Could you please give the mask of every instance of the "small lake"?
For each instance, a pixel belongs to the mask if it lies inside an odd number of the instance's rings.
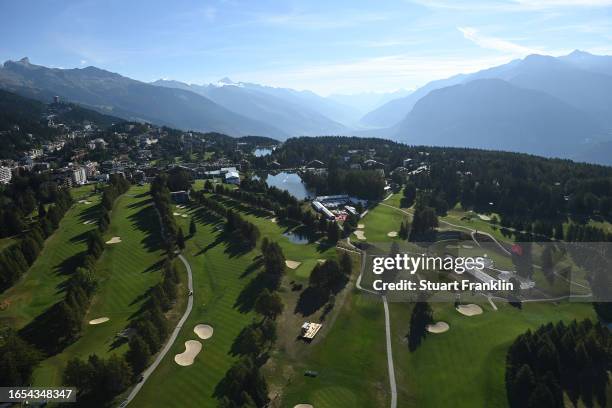
[[[309,237],[305,235],[300,234],[299,232],[294,231],[291,231],[281,234],[286,237],[293,243],[303,245],[308,244],[310,241]]]
[[[256,148],[253,152],[254,156],[259,157],[261,157],[269,155],[273,152],[273,149],[269,148]]]
[[[300,200],[313,196],[315,195],[308,191],[301,178],[297,173],[292,173],[282,172],[277,174],[268,174],[265,179],[268,186],[273,186],[282,190],[286,190],[293,196]]]

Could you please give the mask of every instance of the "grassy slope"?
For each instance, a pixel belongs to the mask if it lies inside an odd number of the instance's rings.
[[[554,304],[550,303],[525,304],[522,311],[497,301],[498,309],[496,313],[486,301],[482,306],[485,312],[481,316],[465,317],[456,312],[452,304],[444,303],[432,304],[435,320],[446,321],[452,326],[448,333],[428,336],[423,345],[414,354],[408,351],[405,337],[408,332],[411,304],[397,303],[390,305],[390,311],[399,406],[466,406],[508,406],[505,390],[505,366],[506,350],[515,338],[528,329],[533,329],[552,321],[589,318],[594,319],[595,315],[591,304],[571,303]],[[399,212],[383,206],[376,206],[363,220],[368,241],[375,242],[370,236],[388,241],[392,239],[379,234],[368,234],[368,229],[378,232],[389,210]],[[498,229],[479,219],[461,220],[462,211],[455,209],[445,219],[450,222],[490,233],[500,240],[508,241],[508,237],[503,237]],[[400,207],[395,195],[384,203]]]
[[[188,240],[184,253],[191,265],[194,276],[194,309],[173,347],[133,402],[133,406],[149,406],[154,403],[166,406],[195,406],[214,407],[217,403],[214,394],[214,389],[236,357],[230,354],[231,345],[241,330],[255,318],[254,314],[246,308],[241,311],[237,304],[238,298],[246,287],[256,292],[256,288],[249,285],[259,268],[255,260],[259,254],[258,250],[242,253],[235,253],[227,242],[221,239],[218,227],[223,225],[198,209],[189,211],[189,218],[176,217],[186,234],[191,216],[196,219],[198,229],[196,235]],[[293,244],[282,234],[286,228],[257,215],[245,207],[238,206],[235,202],[227,201],[226,205],[232,205],[259,227],[261,234],[280,244],[287,259],[300,261],[305,263],[294,271],[287,269],[288,279],[305,280],[309,273],[305,268],[318,260],[335,257],[335,248],[320,247],[316,244],[302,245]],[[193,332],[193,327],[200,323],[211,324],[215,331],[211,339],[203,341],[203,349],[191,367],[181,367],[175,364],[174,355],[184,352],[184,341],[198,338]],[[186,210],[175,210],[185,214]]]
[[[382,205],[378,205],[370,210],[360,222],[366,225],[364,229],[366,240],[372,243],[388,241],[392,239],[387,236],[388,233],[392,231],[398,232],[401,224],[408,216],[392,208]],[[350,238],[356,241],[357,239],[354,235]],[[391,201],[392,199],[387,200]]]
[[[5,301],[10,303],[9,307],[0,313],[0,323],[4,323],[20,329],[64,296],[59,286],[68,278],[66,274],[70,272],[78,254],[86,248],[84,237],[86,233],[95,227],[95,225],[83,225],[84,221],[95,217],[97,204],[100,198],[98,194],[90,196],[93,191],[93,186],[85,186],[71,190],[75,203],[67,212],[62,220],[58,229],[46,241],[44,247],[36,261],[18,283],[0,295],[0,303]],[[92,204],[79,204],[75,201],[87,198]]]
[[[296,338],[300,325],[304,320],[319,321],[317,314],[306,318],[293,314],[293,303],[288,299],[291,295],[283,292],[284,300],[289,309],[279,321],[279,341],[276,346],[276,350],[265,371],[274,393],[281,393],[281,402],[272,406],[290,407],[302,403],[308,403],[318,407],[337,408],[387,406],[389,398],[385,359],[384,326],[383,308],[379,300],[363,295],[355,289],[352,281],[347,290],[336,297],[336,306],[331,316],[323,320],[323,327],[313,342],[308,344]],[[305,370],[314,370],[320,374],[315,378],[303,376]]]
[[[410,353],[404,340],[408,331],[410,306],[406,304],[391,304],[394,358],[400,406],[415,406],[435,407],[439,406],[472,407],[478,406],[497,407],[507,407],[505,384],[505,361],[507,349],[519,334],[551,321],[594,318],[593,310],[590,304],[526,304],[522,311],[505,304],[497,304],[499,309],[496,313],[487,303],[482,304],[484,314],[468,318],[455,311],[452,304],[433,304],[434,319],[450,323],[450,330],[446,333],[428,336],[416,352]]]
[[[125,352],[127,348],[125,344],[113,349],[112,345],[115,335],[126,327],[130,319],[138,310],[142,302],[142,295],[160,279],[159,263],[162,259],[162,252],[159,248],[160,243],[158,219],[147,192],[149,187],[138,187],[134,186],[124,195],[119,198],[112,213],[110,230],[105,234],[105,239],[115,236],[121,237],[121,243],[106,246],[105,250],[96,267],[96,274],[99,280],[99,286],[85,320],[82,337],[59,354],[44,361],[35,372],[35,384],[50,386],[60,384],[62,371],[68,358],[79,357],[84,358],[93,353],[104,356],[111,352]],[[100,325],[93,326],[86,324],[88,320],[104,316],[110,317],[110,321]]]

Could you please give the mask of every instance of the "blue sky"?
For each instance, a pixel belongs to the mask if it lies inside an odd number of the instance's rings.
[[[93,65],[144,81],[166,78],[193,83],[208,83],[229,75],[233,80],[312,90],[324,95],[334,92],[352,93],[418,87],[429,81],[496,65],[533,53],[560,55],[579,49],[599,54],[612,54],[612,0],[413,0],[348,1],[184,0],[160,1],[109,0],[105,1],[0,0],[0,61],[28,56],[32,63],[65,68]]]

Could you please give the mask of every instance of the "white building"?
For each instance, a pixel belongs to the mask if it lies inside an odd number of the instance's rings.
[[[225,174],[224,178],[224,182],[228,184],[240,184],[240,177],[238,172],[236,171],[229,171]]]
[[[39,148],[34,148],[30,150],[29,150],[27,155],[31,158],[34,159],[35,159],[42,156],[43,154],[43,150]]]
[[[12,178],[12,173],[10,168],[8,167],[1,166],[0,169],[0,183],[3,184],[8,184]]]
[[[85,168],[80,166],[78,167],[74,167],[72,170],[71,178],[72,177],[73,184],[82,185],[86,183],[87,181],[87,177]]]

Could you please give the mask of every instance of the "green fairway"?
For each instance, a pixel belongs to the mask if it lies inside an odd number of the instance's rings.
[[[524,303],[522,311],[503,303],[497,303],[498,311],[494,311],[488,303],[481,304],[484,311],[482,315],[467,317],[459,314],[450,303],[433,303],[434,320],[449,322],[450,331],[440,334],[429,334],[419,348],[413,353],[409,352],[405,339],[408,330],[411,305],[402,303],[390,304],[391,313],[394,357],[398,387],[398,406],[435,407],[441,406],[468,407],[484,406],[489,407],[507,407],[505,383],[505,362],[507,349],[517,336],[529,329],[534,329],[549,322],[578,320],[595,317],[591,304],[569,303],[558,304],[546,303]]]
[[[381,242],[398,239],[389,237],[388,233],[393,231],[398,232],[401,224],[405,219],[409,219],[409,216],[394,208],[391,208],[385,205],[379,204],[368,211],[364,218],[358,222],[365,225],[364,232],[367,241],[372,243]],[[356,235],[352,235],[350,239],[357,241]],[[396,196],[400,196],[397,194],[386,201],[391,201]]]
[[[126,352],[127,344],[114,344],[115,335],[126,327],[133,316],[139,309],[147,290],[161,279],[159,268],[163,253],[160,248],[160,236],[158,219],[148,192],[148,187],[133,186],[129,191],[117,200],[111,216],[111,225],[105,236],[105,240],[118,235],[121,239],[121,243],[107,245],[103,254],[96,266],[95,273],[99,283],[90,308],[86,316],[81,337],[61,353],[44,361],[35,372],[35,384],[48,386],[60,384],[62,371],[68,359],[75,357],[85,358],[94,353],[105,357],[112,352]],[[100,317],[110,317],[109,321],[99,325],[88,325],[87,321]]]
[[[273,392],[279,394],[282,404],[274,406],[291,407],[297,404],[306,403],[323,408],[375,407],[388,405],[389,394],[385,347],[383,306],[379,299],[362,295],[350,282],[344,303],[337,300],[336,305],[338,315],[324,320],[322,330],[311,344],[307,344],[296,338],[299,333],[299,324],[294,324],[290,333],[279,335],[287,337],[286,344],[281,343],[280,348],[266,368]],[[318,376],[314,378],[303,376],[306,370],[318,371]]]
[[[232,344],[242,329],[257,317],[247,304],[258,292],[257,286],[252,285],[253,279],[261,268],[257,260],[259,253],[258,249],[245,253],[235,252],[231,244],[221,239],[221,222],[201,210],[179,210],[178,214],[189,213],[189,218],[176,217],[178,224],[187,232],[191,216],[197,221],[197,234],[187,240],[187,247],[184,253],[191,265],[194,276],[194,308],[170,351],[131,404],[144,407],[155,405],[173,407],[195,406],[212,407],[217,406],[215,388],[237,357],[231,354]],[[224,204],[242,212],[243,216],[258,226],[262,236],[278,242],[281,246],[287,259],[304,262],[304,266],[314,265],[317,259],[336,257],[335,247],[321,247],[317,244],[300,245],[292,243],[281,235],[287,228],[260,216],[231,200],[224,200]],[[209,324],[215,329],[212,339],[202,340],[203,346],[193,365],[186,367],[177,366],[173,356],[185,350],[184,341],[198,339],[192,329],[199,323]],[[300,268],[294,270],[287,269],[287,280],[306,280],[311,270]]]
[[[45,242],[43,249],[34,263],[19,281],[0,296],[0,303],[5,302],[9,306],[4,310],[0,312],[0,322],[20,329],[52,305],[63,298],[63,293],[60,288],[62,283],[66,280],[78,261],[78,255],[86,249],[85,237],[87,232],[94,228],[95,224],[83,224],[86,220],[97,219],[97,211],[100,195],[93,193],[93,186],[84,186],[70,190],[76,203],[66,213],[60,223],[59,227]],[[77,203],[77,201],[85,198],[92,204]]]

